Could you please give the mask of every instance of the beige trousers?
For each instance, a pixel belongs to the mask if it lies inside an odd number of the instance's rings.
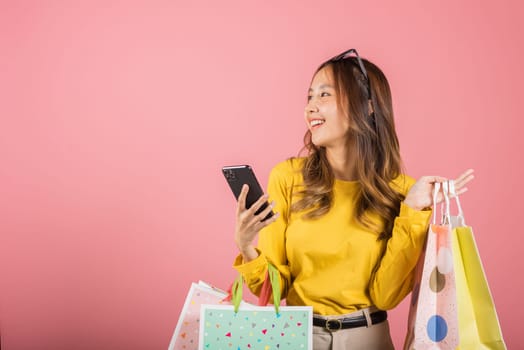
[[[364,315],[368,320],[368,326],[340,330],[331,332],[324,328],[315,326],[313,328],[313,350],[394,350],[389,328],[389,324],[387,320],[371,326],[369,315],[369,309],[363,309],[351,314],[335,316],[338,318],[343,318],[355,316],[360,316]],[[317,315],[315,317],[324,317]]]

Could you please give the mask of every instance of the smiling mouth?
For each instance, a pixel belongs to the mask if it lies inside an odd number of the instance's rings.
[[[325,121],[324,120],[316,119],[311,121],[310,122],[310,127],[313,128],[317,127],[323,124],[324,124]]]

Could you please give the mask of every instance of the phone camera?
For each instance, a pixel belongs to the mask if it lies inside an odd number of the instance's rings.
[[[232,181],[236,180],[236,176],[234,171],[229,169],[226,169],[224,173],[227,180],[231,180]]]

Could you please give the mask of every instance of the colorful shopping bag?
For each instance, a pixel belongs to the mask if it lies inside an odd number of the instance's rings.
[[[233,295],[232,300],[234,305],[201,305],[199,350],[224,350],[228,349],[239,350],[282,350],[286,349],[301,350],[312,350],[312,308],[307,306],[302,307],[290,306],[280,306],[280,291],[278,270],[270,263],[268,268],[273,298],[274,306],[255,306],[246,304],[240,305],[243,281],[241,276],[235,281],[232,291]]]
[[[225,300],[229,294],[201,281],[197,284],[193,282],[188,293],[182,310],[168,349],[169,350],[198,350],[200,310],[201,304],[231,304]]]
[[[480,257],[473,233],[472,228],[466,225],[459,199],[455,194],[453,183],[450,182],[450,194],[454,195],[458,210],[458,216],[451,218],[453,229],[453,252],[456,280],[456,285],[458,304],[458,310],[460,345],[460,350],[478,350],[482,349],[501,350],[506,349],[496,311],[487,280]]]
[[[404,349],[414,349],[418,350],[431,349],[456,349],[459,344],[459,338],[455,274],[453,267],[452,242],[452,229],[449,214],[449,199],[445,195],[446,205],[441,223],[437,224],[437,208],[434,207],[433,218],[426,240],[424,252],[421,256],[416,268],[416,281],[412,294],[408,324],[408,329]],[[440,190],[440,183],[435,183],[433,197],[433,203],[437,203],[437,197]],[[447,183],[443,183],[443,193],[447,193]]]

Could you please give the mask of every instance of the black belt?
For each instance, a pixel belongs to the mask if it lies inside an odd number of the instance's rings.
[[[313,317],[313,325],[325,328],[330,331],[336,331],[342,329],[356,328],[358,327],[367,326],[367,321],[365,315],[355,317],[347,318],[337,318],[325,319],[321,318]],[[387,311],[378,311],[370,314],[371,322],[373,324],[377,324],[387,320]]]

